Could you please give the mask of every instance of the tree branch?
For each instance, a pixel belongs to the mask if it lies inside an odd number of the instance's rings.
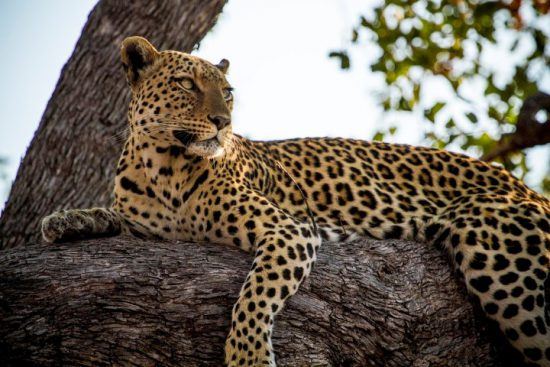
[[[144,241],[122,237],[87,241],[54,246],[24,246],[0,252],[0,364],[4,366],[44,365],[219,366],[222,360],[223,342],[229,327],[230,311],[250,264],[250,256],[238,250],[218,245]],[[378,241],[365,239],[349,243],[327,244],[322,247],[314,271],[276,321],[274,340],[279,366],[500,366],[485,336],[486,324],[475,319],[472,305],[467,301],[463,288],[453,275],[445,258],[436,250],[417,243],[400,241]]]
[[[512,153],[517,151],[539,145],[550,143],[550,119],[545,122],[541,123],[537,121],[535,116],[540,110],[544,110],[550,113],[550,95],[543,92],[538,92],[525,100],[520,110],[515,132],[503,135],[493,150],[490,151],[481,157],[482,160],[489,161],[499,158],[503,158]]]

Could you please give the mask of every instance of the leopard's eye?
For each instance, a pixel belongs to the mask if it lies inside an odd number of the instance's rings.
[[[192,79],[191,79],[187,77],[182,77],[180,78],[174,79],[177,85],[183,89],[187,90],[191,90],[195,89],[195,84]]]
[[[222,90],[222,94],[224,99],[227,101],[229,101],[233,99],[233,95],[232,92],[233,88],[229,87]]]

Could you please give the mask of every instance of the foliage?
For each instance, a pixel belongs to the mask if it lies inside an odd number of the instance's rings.
[[[494,149],[501,135],[514,131],[519,109],[526,98],[541,89],[549,89],[550,72],[548,68],[550,61],[550,26],[549,3],[543,0],[484,1],[480,0],[388,0],[375,6],[371,13],[360,17],[359,23],[352,31],[352,48],[371,41],[379,47],[380,56],[369,65],[373,72],[381,73],[386,83],[379,93],[381,104],[386,112],[403,112],[424,117],[424,133],[427,143],[436,147],[456,147],[476,155],[484,155]],[[500,160],[506,167],[522,177],[528,170],[523,152],[518,152]],[[455,105],[457,98],[445,99],[444,95],[428,90],[429,79],[449,86],[451,97],[457,97],[463,108],[458,113]],[[329,56],[339,59],[342,68],[347,69],[351,64],[349,49],[330,52]],[[396,127],[386,124],[374,137],[380,139]],[[472,88],[485,98],[471,100],[467,94]],[[503,64],[510,64],[509,73],[502,72]]]

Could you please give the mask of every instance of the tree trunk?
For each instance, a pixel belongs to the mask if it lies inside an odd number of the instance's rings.
[[[133,1],[101,0],[91,13],[71,58],[64,67],[55,90],[49,102],[33,140],[20,167],[0,222],[0,248],[9,247],[35,242],[39,239],[39,222],[41,218],[55,210],[63,208],[84,208],[94,206],[106,206],[110,204],[114,173],[122,144],[115,138],[115,134],[121,133],[127,124],[126,113],[129,100],[129,92],[119,57],[120,43],[126,36],[137,35],[145,36],[161,49],[191,50],[214,24],[226,0],[171,0],[155,1],[137,0]],[[36,55],[38,60],[48,55]]]
[[[236,249],[218,245],[149,241],[120,237],[49,246],[25,246],[0,252],[0,343],[0,366],[36,365],[43,366],[66,365],[100,366],[113,365],[152,366],[221,366],[224,339],[229,328],[230,310],[249,267],[250,256]],[[275,322],[274,342],[279,366],[500,366],[485,336],[485,323],[477,320],[471,303],[467,301],[463,288],[455,278],[445,258],[439,252],[417,243],[400,241],[378,241],[365,239],[349,243],[327,244],[322,247],[314,271]]]

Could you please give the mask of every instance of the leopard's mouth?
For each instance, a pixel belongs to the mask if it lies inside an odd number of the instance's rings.
[[[206,158],[212,158],[217,157],[223,155],[224,151],[223,145],[220,141],[219,137],[217,136],[204,140],[197,141],[197,135],[189,133],[180,130],[173,132],[174,137],[179,141],[188,149],[185,150],[189,153],[198,155]]]
[[[216,143],[214,142],[220,143],[218,135],[211,138],[202,140],[197,140],[197,135],[180,130],[178,131],[174,131],[173,135],[177,139],[185,146],[189,146],[191,144],[207,144]]]
[[[184,131],[180,130],[173,132],[174,137],[180,141],[184,146],[187,146],[197,139],[195,134],[188,133]]]

